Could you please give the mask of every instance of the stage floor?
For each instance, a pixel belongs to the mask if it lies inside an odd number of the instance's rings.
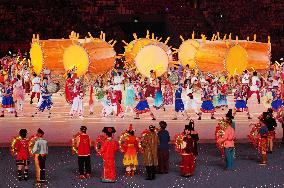
[[[104,118],[100,117],[101,109],[102,109],[101,104],[96,104],[94,115],[89,115],[89,107],[88,102],[89,96],[84,97],[85,111],[85,117],[81,119],[75,116],[72,120],[69,115],[70,107],[65,101],[64,95],[58,93],[53,96],[53,103],[52,114],[50,119],[47,118],[48,112],[39,113],[36,117],[30,117],[35,110],[36,102],[32,105],[29,104],[30,96],[26,95],[26,101],[24,105],[24,111],[18,113],[19,117],[15,118],[13,115],[6,112],[4,117],[0,119],[0,146],[8,146],[13,136],[17,135],[19,129],[24,128],[28,129],[29,135],[34,135],[36,131],[39,127],[45,131],[45,136],[51,145],[61,146],[70,145],[70,141],[73,135],[77,133],[81,125],[84,125],[88,127],[88,132],[93,140],[100,134],[103,127],[108,126],[114,126],[117,131],[116,136],[118,137],[122,131],[126,130],[131,122],[132,123],[137,135],[140,135],[142,131],[152,124],[158,127],[159,121],[163,120],[168,123],[167,129],[169,130],[172,140],[175,135],[183,130],[185,124],[188,124],[189,121],[185,120],[186,118],[179,115],[178,120],[172,120],[174,113],[174,106],[168,106],[165,111],[152,109],[157,119],[156,121],[152,121],[150,116],[148,114],[142,115],[140,120],[134,120],[133,115],[127,113],[124,118],[114,117],[110,117]],[[235,118],[236,124],[236,133],[237,141],[246,141],[247,136],[251,128],[249,124],[257,122],[257,118],[265,109],[262,104],[257,104],[256,96],[253,95],[248,104],[253,120],[248,120],[246,113],[238,113]],[[195,127],[198,132],[202,142],[212,142],[214,139],[214,134],[217,121],[227,113],[227,109],[218,109],[215,115],[216,120],[210,120],[210,114],[203,114],[202,120],[198,121],[197,116],[193,111],[190,111],[191,118],[195,120]],[[282,136],[282,129],[279,123],[275,134],[278,138]],[[234,108],[233,97],[229,95],[229,108]],[[153,104],[152,100],[149,100],[149,105]]]

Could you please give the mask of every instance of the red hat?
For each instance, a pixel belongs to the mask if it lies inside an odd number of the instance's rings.
[[[133,128],[132,124],[130,124],[128,130],[126,131],[135,131]]]

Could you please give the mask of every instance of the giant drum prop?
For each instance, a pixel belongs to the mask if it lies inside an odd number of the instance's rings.
[[[32,66],[35,73],[40,74],[43,68],[45,67],[51,70],[53,74],[64,74],[63,55],[65,47],[66,48],[72,44],[72,41],[69,39],[51,39],[47,40],[39,40],[39,43],[35,42],[36,43],[32,43],[30,51],[31,61]]]
[[[53,74],[63,74],[72,68],[76,67],[78,76],[81,76],[88,72],[92,74],[102,74],[110,70],[113,66],[115,62],[116,54],[112,45],[101,39],[95,38],[92,40],[88,38],[86,39],[80,39],[77,41],[73,41],[73,43],[71,39],[58,39],[40,40],[37,42],[32,43],[30,52],[31,56],[31,61],[34,71],[39,75],[44,67],[45,67],[51,70]]]
[[[84,43],[84,47],[88,53],[89,57],[89,67],[88,72],[91,74],[101,74],[105,73],[110,70],[114,65],[116,58],[116,53],[112,45],[111,45],[105,41],[97,38],[93,38],[95,39],[92,41],[88,41]]]

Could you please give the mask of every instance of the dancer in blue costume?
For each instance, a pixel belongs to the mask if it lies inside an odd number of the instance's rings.
[[[235,102],[235,107],[233,115],[234,117],[237,112],[247,112],[248,119],[251,119],[248,107],[247,107],[246,96],[245,98],[247,91],[248,90],[243,89],[239,86],[237,86],[237,88],[234,94]]]
[[[47,109],[49,113],[48,118],[52,117],[51,116],[51,108],[53,104],[52,101],[52,94],[48,91],[47,86],[48,88],[48,79],[49,78],[45,77],[44,76],[43,81],[41,88],[41,95],[42,93],[41,98],[39,104],[39,105],[36,112],[31,116],[33,117],[39,112],[44,112],[45,109]]]
[[[4,117],[4,113],[5,109],[8,109],[8,111],[14,113],[16,118],[17,116],[18,118],[17,113],[17,112],[15,108],[15,103],[13,97],[13,88],[11,82],[8,80],[6,80],[6,85],[3,86],[2,90],[1,94],[2,92],[2,110],[1,108],[2,114],[1,113],[0,117]]]
[[[182,98],[182,84],[179,84],[178,88],[175,92],[175,117],[174,116],[173,120],[177,120],[177,116],[180,111],[184,117],[185,116],[186,116],[188,121],[189,119],[189,118],[185,110],[184,104]]]
[[[271,104],[272,109],[274,112],[278,112],[282,109],[281,108],[283,102],[281,98],[281,94],[280,91],[277,90],[277,87],[274,87],[272,92],[273,100]]]
[[[154,115],[151,111],[148,103],[142,88],[140,86],[138,89],[138,97],[139,101],[135,108],[134,109],[135,113],[136,111],[136,117],[133,119],[140,119],[139,116],[140,114],[147,113],[149,112],[151,117],[152,117],[152,120],[156,120],[155,116]]]

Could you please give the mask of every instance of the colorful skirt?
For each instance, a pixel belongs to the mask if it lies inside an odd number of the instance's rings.
[[[260,140],[258,149],[260,153],[266,153],[267,149],[267,138],[261,138]]]
[[[175,99],[175,110],[176,112],[180,112],[184,111],[184,104],[182,100],[183,99],[177,98],[179,99]]]
[[[277,99],[273,101],[272,100],[271,106],[273,111],[278,112],[280,109],[282,105],[282,100],[281,99]]]
[[[3,96],[2,99],[2,107],[5,108],[13,108],[15,105],[14,101],[12,96]]]
[[[180,166],[180,170],[182,175],[185,176],[192,175],[194,173],[195,169],[195,156],[191,153],[189,154],[183,154],[181,155],[182,159]]]
[[[215,109],[211,100],[206,100],[202,102],[201,109],[200,110],[205,113],[211,113],[215,112]]]
[[[138,114],[141,114],[149,112],[150,110],[147,100],[142,100],[144,101],[139,101],[139,102],[135,108],[134,107],[134,111]]]
[[[163,104],[163,99],[162,92],[161,91],[157,91],[155,94],[154,101],[154,107],[160,108]]]
[[[236,111],[239,112],[247,111],[248,109],[247,105],[245,100],[236,100],[235,107]]]
[[[42,112],[46,109],[50,110],[52,106],[52,104],[53,104],[51,100],[51,96],[42,96],[42,100],[40,106],[38,107],[40,112],[41,110]]]
[[[138,166],[137,151],[135,147],[128,146],[127,150],[124,155],[123,161],[123,165],[126,166]]]

